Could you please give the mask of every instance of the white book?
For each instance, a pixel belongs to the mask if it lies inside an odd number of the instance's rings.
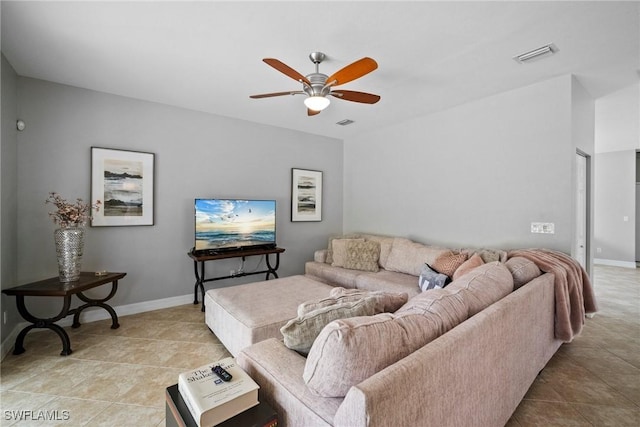
[[[237,366],[233,358],[229,357],[220,361],[180,374],[178,381],[178,390],[190,411],[195,421],[199,427],[212,427],[258,404],[258,384],[253,381],[247,373]],[[215,365],[220,365],[232,375],[231,381],[227,382],[222,381],[212,370]]]

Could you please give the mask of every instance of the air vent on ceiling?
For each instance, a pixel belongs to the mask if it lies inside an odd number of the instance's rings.
[[[513,57],[514,60],[520,63],[525,63],[530,62],[537,59],[554,54],[558,51],[557,47],[553,44],[549,44],[527,52]]]
[[[335,123],[342,126],[346,126],[351,124],[355,122],[354,121],[349,119],[345,119]]]

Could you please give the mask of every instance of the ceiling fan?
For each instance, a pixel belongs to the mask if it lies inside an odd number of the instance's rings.
[[[344,90],[333,90],[334,87],[347,83],[363,76],[375,70],[378,66],[374,59],[365,57],[350,64],[329,76],[319,72],[319,65],[327,56],[321,52],[313,52],[308,56],[315,65],[315,72],[304,76],[279,60],[272,58],[264,58],[263,61],[272,67],[302,84],[302,90],[251,95],[250,98],[256,99],[287,95],[307,94],[307,97],[304,102],[309,116],[317,115],[330,104],[329,96],[348,101],[370,104],[374,104],[380,100],[380,96],[364,92]]]

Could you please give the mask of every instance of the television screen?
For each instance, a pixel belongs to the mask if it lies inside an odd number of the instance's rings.
[[[276,222],[275,218],[276,206],[276,200],[249,200],[227,199],[195,199],[195,251],[212,251],[236,249],[248,247],[276,247]]]

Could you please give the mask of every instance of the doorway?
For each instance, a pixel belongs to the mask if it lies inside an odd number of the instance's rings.
[[[580,150],[576,150],[575,162],[576,184],[575,236],[574,241],[573,256],[589,274],[591,269],[590,260],[590,180],[591,157]]]

